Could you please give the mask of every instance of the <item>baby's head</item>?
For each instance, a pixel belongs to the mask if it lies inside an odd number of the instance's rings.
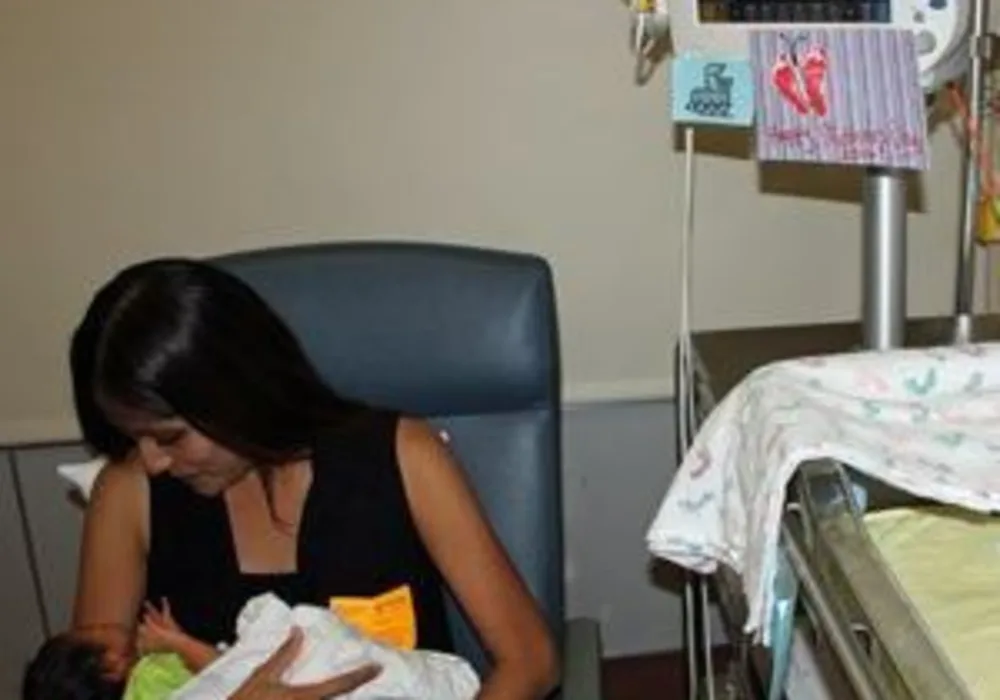
[[[107,646],[81,635],[65,633],[53,637],[45,642],[27,668],[24,676],[22,688],[22,700],[120,700],[124,691],[124,664],[119,664],[115,656],[110,654]]]

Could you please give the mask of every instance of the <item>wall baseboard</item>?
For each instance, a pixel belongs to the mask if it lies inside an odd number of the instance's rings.
[[[662,379],[651,379],[584,383],[567,386],[564,391],[564,409],[570,411],[594,406],[659,402],[673,402],[674,396],[672,382]],[[30,448],[63,447],[79,444],[82,439],[77,422],[73,416],[56,417],[0,422],[0,450],[10,450]]]
[[[567,385],[564,389],[563,396],[564,403],[567,408],[600,404],[633,403],[655,401],[673,400],[674,392],[673,380],[664,378],[645,378],[647,379],[598,382],[586,382]]]

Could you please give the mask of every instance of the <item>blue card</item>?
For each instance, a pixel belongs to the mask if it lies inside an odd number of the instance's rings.
[[[680,123],[746,127],[752,125],[754,112],[754,83],[749,60],[691,55],[677,56],[673,61],[672,74],[672,118],[675,123]]]

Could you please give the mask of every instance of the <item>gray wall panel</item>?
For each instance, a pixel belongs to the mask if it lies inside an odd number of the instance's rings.
[[[19,698],[19,687],[24,667],[44,638],[38,600],[33,582],[13,474],[8,453],[0,452],[0,560],[3,570],[3,577],[0,586],[0,647],[3,651],[0,655],[0,698]]]
[[[564,496],[567,560],[567,607],[571,615],[597,618],[601,624],[605,655],[613,657],[681,648],[683,644],[682,577],[677,569],[653,562],[645,547],[645,534],[675,472],[675,403],[668,401],[641,401],[606,404],[590,404],[566,410],[564,421]],[[715,618],[715,640],[723,642],[721,622]]]
[[[56,472],[56,466],[61,463],[86,460],[88,455],[81,448],[67,447],[22,449],[14,452],[14,460],[22,486],[27,514],[41,579],[43,598],[49,621],[55,632],[62,630],[69,624],[75,587],[79,542],[82,529],[83,511],[69,500],[69,488]]]

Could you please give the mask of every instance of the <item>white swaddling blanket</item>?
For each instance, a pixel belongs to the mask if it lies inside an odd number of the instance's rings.
[[[274,595],[266,594],[248,601],[237,620],[237,642],[215,662],[173,695],[171,700],[216,700],[230,696],[287,638],[294,625],[303,629],[304,638],[299,657],[286,673],[284,680],[291,684],[305,684],[321,681],[371,663],[381,666],[381,673],[372,681],[342,697],[349,700],[472,700],[479,691],[480,681],[468,662],[456,656],[425,650],[405,651],[380,644],[364,636],[327,609],[313,606],[289,607]]]
[[[981,344],[972,346],[859,353],[785,361],[760,368],[735,387],[712,412],[696,436],[648,531],[647,542],[651,554],[703,573],[710,573],[722,562],[740,574],[749,610],[744,630],[768,644],[779,531],[786,486],[796,469],[806,461],[827,457],[916,495],[981,511],[1000,509],[1000,344]]]

